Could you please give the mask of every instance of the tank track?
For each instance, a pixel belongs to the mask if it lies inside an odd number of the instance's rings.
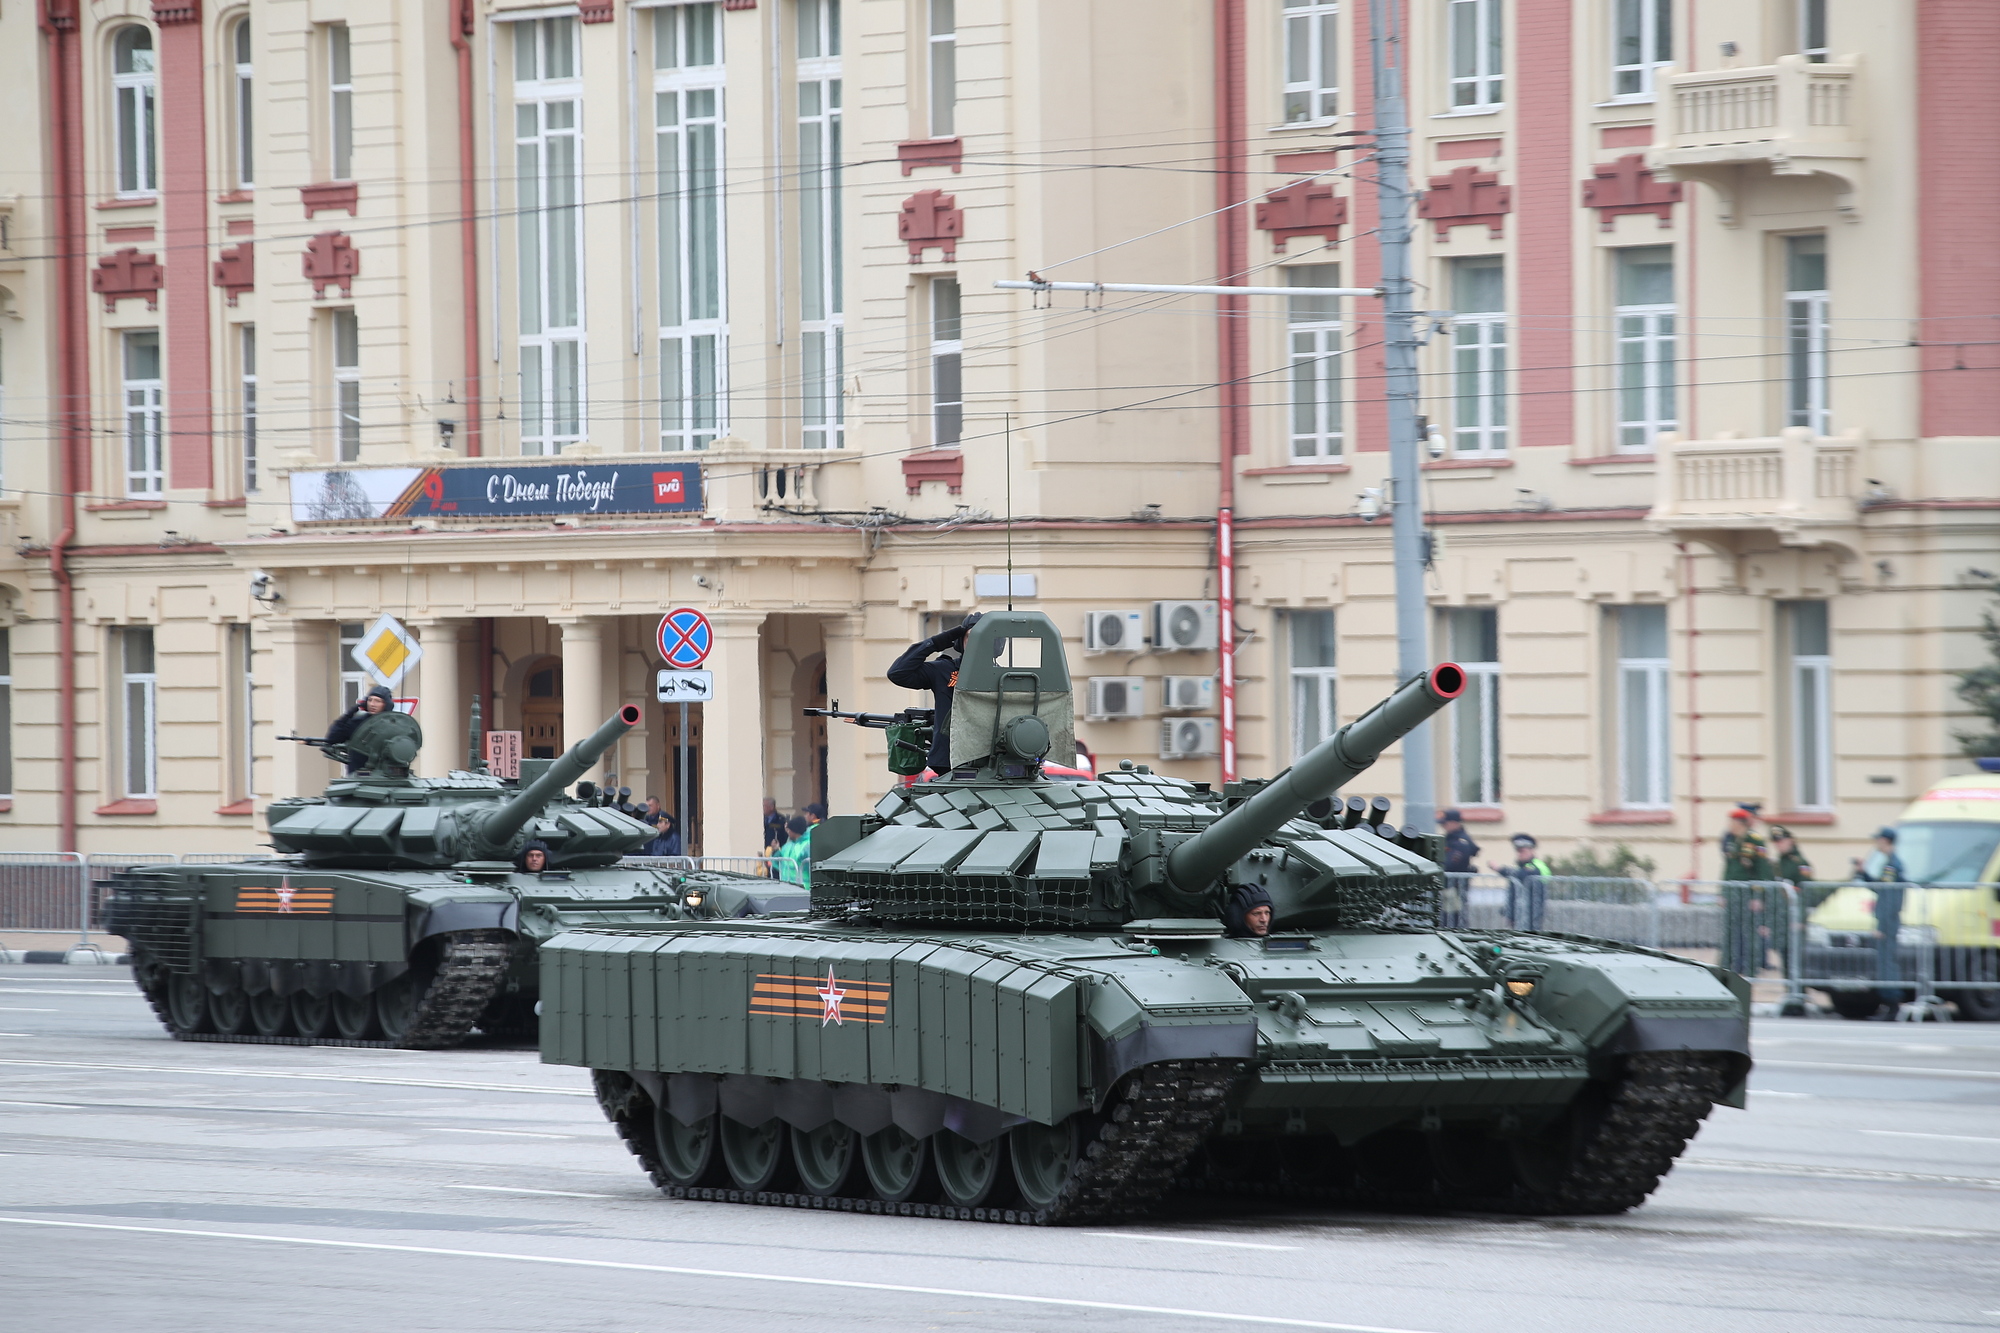
[[[1057,1204],[1043,1209],[965,1207],[946,1203],[890,1202],[863,1196],[820,1196],[807,1193],[683,1187],[666,1180],[653,1145],[653,1102],[632,1078],[616,1071],[593,1070],[593,1083],[601,1108],[656,1187],[671,1198],[1022,1225],[1054,1225],[1124,1218],[1147,1211],[1173,1187],[1183,1166],[1212,1131],[1224,1110],[1227,1094],[1242,1072],[1244,1062],[1224,1060],[1167,1061],[1140,1069],[1122,1085],[1075,1162]]]
[[[1624,1076],[1613,1085],[1597,1119],[1573,1146],[1566,1168],[1552,1185],[1537,1189],[1517,1180],[1511,1189],[1455,1190],[1435,1182],[1429,1190],[1372,1188],[1356,1185],[1248,1180],[1213,1171],[1181,1181],[1183,1188],[1388,1208],[1401,1211],[1470,1211],[1552,1216],[1604,1215],[1625,1212],[1643,1203],[1673,1166],[1726,1087],[1725,1057],[1708,1052],[1643,1052],[1626,1057]],[[1496,1142],[1496,1157],[1507,1150]]]
[[[164,1027],[175,1040],[213,1043],[306,1046],[333,1046],[390,1049],[437,1049],[461,1044],[493,998],[508,968],[512,939],[506,931],[473,929],[444,935],[438,966],[403,1040],[183,1032],[174,1027],[168,1013],[163,985],[148,989],[141,980],[142,967],[134,967],[134,980]]]

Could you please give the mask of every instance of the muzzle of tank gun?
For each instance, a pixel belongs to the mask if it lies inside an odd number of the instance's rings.
[[[1406,682],[1369,712],[1345,726],[1204,831],[1176,846],[1167,858],[1167,878],[1180,893],[1197,896],[1222,877],[1224,871],[1280,827],[1372,766],[1386,748],[1420,725],[1466,689],[1466,674],[1456,663],[1443,663]],[[1381,827],[1390,805],[1386,798],[1376,798],[1367,808],[1369,824],[1379,835],[1393,838],[1395,833]],[[1348,818],[1354,817],[1355,799],[1347,804]]]

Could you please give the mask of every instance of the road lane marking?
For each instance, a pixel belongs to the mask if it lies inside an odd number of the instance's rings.
[[[532,1137],[546,1139],[574,1139],[575,1135],[539,1132],[449,1127],[432,1127],[431,1132],[439,1132],[486,1135]]]
[[[54,998],[56,994],[68,997],[87,996],[144,999],[136,989],[129,989],[59,992],[55,993],[30,988],[0,987],[0,994],[33,995],[43,998]]]
[[[976,1300],[1070,1309],[1110,1311],[1234,1323],[1327,1330],[1337,1333],[1424,1333],[1418,1330],[1243,1313],[940,1287],[529,1254],[258,1234],[64,1221],[0,1216],[0,1224],[238,1241],[368,1252],[412,1254],[690,1277]]]
[[[435,1080],[373,1075],[257,1070],[190,1066],[182,1067],[5,1058],[0,1058],[0,1066],[66,1068],[176,1074],[190,1074],[314,1081],[327,1081],[458,1090],[591,1097],[595,1095],[592,1089]],[[29,1034],[0,1033],[0,1036],[25,1036]]]
[[[1751,1095],[1791,1099],[1816,1099],[1814,1094],[1756,1088],[1747,1089]]]
[[[1113,1232],[1087,1232],[1082,1234],[1098,1237],[1139,1241],[1153,1241],[1265,1251],[1298,1251],[1301,1246],[1220,1240],[1195,1237],[1145,1233]]]
[[[1995,1233],[1989,1232],[1865,1224],[1777,1217],[1751,1217],[1749,1221],[1767,1225],[1804,1227],[1856,1232],[1957,1239],[1990,1239]]]
[[[23,1013],[57,1013],[62,1011],[57,1009],[7,1006],[0,1006],[0,1012]]]
[[[1859,1132],[1870,1135],[1965,1142],[1990,1143],[2000,1144],[2000,1137],[1963,1135],[1907,1131],[1865,1129]]]
[[[0,1106],[19,1106],[58,1109],[87,1109],[84,1104],[70,1104],[41,1102],[37,1101],[0,1100]]]
[[[1875,1065],[1869,1064],[1759,1059],[1754,1063],[1761,1068],[1777,1067],[1809,1070],[1817,1069],[1843,1072],[1955,1078],[2000,1081],[2000,1070],[1993,1071]]]
[[[1828,1181],[1907,1181],[1916,1185],[1971,1185],[1976,1189],[2000,1189],[2000,1180],[1984,1175],[1929,1175],[1923,1171],[1869,1171],[1864,1167],[1808,1167],[1780,1161],[1723,1161],[1714,1157],[1681,1157],[1680,1165],[1701,1171],[1739,1171],[1745,1175],[1804,1175]]]
[[[615,1200],[628,1197],[610,1194],[500,1186],[450,1183],[445,1186],[454,1189],[498,1193],[608,1200]]]

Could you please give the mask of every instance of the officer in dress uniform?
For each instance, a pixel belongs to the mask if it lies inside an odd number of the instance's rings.
[[[1782,913],[1768,912],[1763,890],[1736,886],[1748,882],[1770,882],[1776,875],[1764,841],[1754,832],[1754,811],[1740,806],[1731,811],[1729,832],[1723,838],[1724,861],[1722,894],[1724,909],[1722,964],[1746,977],[1755,977],[1761,969],[1770,933],[1768,923]]]

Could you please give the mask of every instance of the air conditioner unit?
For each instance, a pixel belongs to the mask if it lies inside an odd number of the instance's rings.
[[[1153,646],[1160,651],[1189,651],[1212,650],[1218,646],[1218,604],[1214,601],[1155,601],[1153,605]]]
[[[1088,677],[1088,698],[1087,719],[1092,720],[1115,720],[1142,717],[1144,713],[1144,677],[1135,676]]]
[[[1138,610],[1096,610],[1087,612],[1084,637],[1086,653],[1138,653],[1145,649],[1143,614]]]
[[[1162,677],[1162,710],[1166,712],[1195,712],[1207,710],[1213,706],[1216,682],[1213,676],[1169,676]]]
[[[1175,718],[1163,721],[1160,754],[1161,760],[1189,759],[1211,757],[1219,752],[1219,725],[1216,719],[1202,718]]]

